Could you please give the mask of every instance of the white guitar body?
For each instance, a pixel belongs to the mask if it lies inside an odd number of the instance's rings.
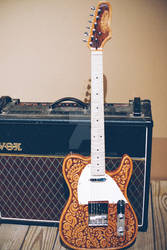
[[[107,201],[111,204],[115,204],[120,200],[124,200],[127,204],[127,201],[117,184],[107,173],[104,177],[105,181],[96,181],[98,182],[91,181],[91,164],[88,164],[83,170],[79,179],[78,186],[78,200],[80,205],[88,204],[88,202],[97,201]]]

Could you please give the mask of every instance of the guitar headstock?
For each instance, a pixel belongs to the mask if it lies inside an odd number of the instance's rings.
[[[93,20],[88,41],[88,47],[91,49],[99,50],[103,49],[104,45],[111,37],[111,6],[109,2],[108,2],[103,1],[99,2],[95,11],[94,19]]]

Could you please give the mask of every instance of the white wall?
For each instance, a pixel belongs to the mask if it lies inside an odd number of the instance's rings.
[[[86,45],[81,40],[86,27],[91,4],[96,6],[98,1],[94,0],[63,0],[59,1],[55,0],[0,0],[0,95],[9,95],[14,98],[19,98],[23,101],[53,101],[65,96],[72,96],[84,99],[86,89],[90,75],[90,52]],[[152,107],[154,123],[154,137],[167,137],[167,120],[166,116],[167,102],[167,10],[167,1],[163,0],[111,0],[112,8],[112,40],[107,43],[104,49],[104,73],[107,79],[107,96],[106,100],[109,102],[126,102],[135,96],[139,96],[143,99],[150,99],[152,102]]]

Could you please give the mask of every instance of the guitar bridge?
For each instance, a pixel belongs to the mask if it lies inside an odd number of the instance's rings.
[[[88,212],[89,214],[88,225],[93,227],[102,226],[108,226],[108,201],[98,201],[96,202],[88,202]]]

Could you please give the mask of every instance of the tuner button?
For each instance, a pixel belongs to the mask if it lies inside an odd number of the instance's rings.
[[[99,16],[97,16],[96,19],[97,21],[99,18]]]
[[[87,31],[86,33],[85,31],[84,36],[88,36],[89,35]]]
[[[94,14],[91,14],[88,16],[93,17],[94,17]]]
[[[88,26],[85,27],[88,29],[90,29],[90,27]]]
[[[92,23],[92,21],[90,20],[87,21],[90,23]]]
[[[93,6],[91,6],[91,10],[95,10],[95,7]]]
[[[82,39],[83,42],[89,42],[85,39]]]
[[[94,25],[95,29],[97,25],[97,22],[95,22]]]

